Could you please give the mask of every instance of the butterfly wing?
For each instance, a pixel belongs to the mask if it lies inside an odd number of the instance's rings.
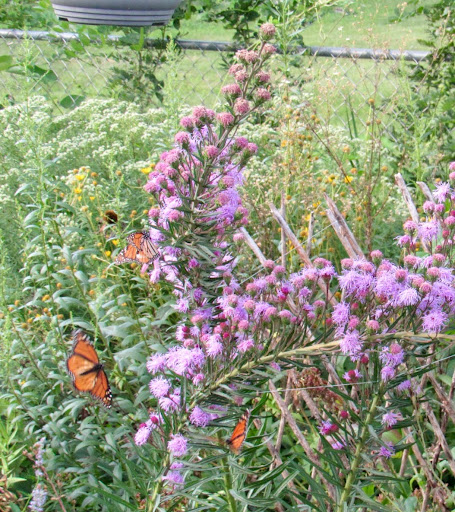
[[[106,375],[100,363],[96,352],[91,342],[87,336],[81,329],[73,333],[73,347],[72,352],[66,362],[67,369],[71,376],[76,390],[82,392],[88,392],[93,396],[101,401],[107,407],[111,407],[112,396]]]
[[[118,255],[115,260],[115,264],[121,264],[127,262],[137,262],[137,256],[139,252],[138,248],[135,245],[131,244],[125,247]]]
[[[90,392],[93,397],[101,401],[105,407],[110,408],[112,404],[112,395],[111,391],[106,374],[103,369],[100,369],[97,374],[96,380],[94,385]]]
[[[88,337],[85,332],[80,329],[73,332],[73,340],[72,355],[76,354],[84,358],[95,365],[99,363],[99,359],[91,341]]]
[[[141,242],[145,234],[146,233],[140,232],[135,232],[128,235],[127,239],[127,243],[134,246],[139,250],[137,251],[141,250]]]
[[[235,453],[239,453],[240,450],[246,438],[247,432],[248,422],[250,414],[250,411],[246,411],[242,416],[235,427],[231,436],[226,442],[230,449]]]
[[[97,366],[83,357],[73,353],[67,360],[67,368],[72,377],[74,387],[81,392],[88,392],[92,390],[96,382],[97,374]]]
[[[115,261],[116,264],[120,264],[126,262],[138,262],[142,264],[148,264],[158,257],[159,253],[156,247],[151,240],[149,234],[145,232],[136,232],[130,234],[127,238],[128,245],[120,252]]]
[[[149,235],[143,232],[143,236],[140,243],[140,250],[141,254],[151,262],[159,256],[158,250],[154,243],[151,240]]]

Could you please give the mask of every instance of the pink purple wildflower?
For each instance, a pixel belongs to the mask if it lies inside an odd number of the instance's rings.
[[[381,423],[386,427],[391,428],[396,425],[398,421],[402,419],[401,414],[399,413],[395,413],[392,411],[390,411],[385,414],[382,417]]]
[[[187,454],[188,448],[188,442],[186,438],[180,434],[170,436],[172,440],[169,440],[167,445],[168,449],[173,456],[177,457],[181,457]]]

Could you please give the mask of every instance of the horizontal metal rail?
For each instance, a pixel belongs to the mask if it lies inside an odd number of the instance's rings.
[[[315,46],[306,46],[295,48],[292,52],[303,55],[307,54],[320,57],[383,60],[401,60],[418,62],[426,60],[431,56],[431,52],[415,50],[379,50],[364,48],[331,47]],[[65,32],[27,31],[12,29],[0,29],[0,38],[9,39],[24,39],[28,38],[34,40],[67,42],[72,41],[76,41],[80,39],[78,33]],[[191,40],[176,40],[175,43],[181,48],[185,50],[214,51],[222,52],[236,50],[240,46],[226,42],[222,42]],[[155,39],[146,39],[144,43],[146,47],[162,47],[166,45],[166,41]],[[105,37],[107,42],[122,44],[122,36],[112,34]],[[93,42],[99,42],[99,40],[93,40]]]

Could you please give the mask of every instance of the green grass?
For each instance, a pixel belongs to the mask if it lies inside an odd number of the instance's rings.
[[[307,28],[304,33],[304,40],[307,45],[385,48],[398,49],[417,49],[426,48],[418,41],[427,37],[427,24],[425,16],[421,15],[409,18],[399,22],[391,22],[392,18],[396,17],[399,3],[393,0],[370,0],[366,1],[355,2],[349,7],[345,9],[335,9],[321,17],[318,21]],[[421,4],[430,5],[435,2],[424,0]]]
[[[353,47],[364,47],[402,49],[420,49],[425,48],[418,40],[427,38],[427,22],[425,16],[421,15],[409,18],[399,22],[390,21],[397,15],[397,7],[399,3],[393,0],[367,0],[355,2],[346,9],[334,7],[330,9],[314,23],[305,28],[303,35],[305,45]],[[191,19],[182,21],[180,38],[191,39],[222,41],[231,41],[233,31],[226,29],[219,24],[204,22],[200,16],[196,16]],[[434,0],[422,0],[421,5],[431,5]],[[177,34],[172,29],[170,34]]]
[[[182,20],[180,31],[180,39],[189,39],[213,41],[231,41],[233,36],[234,31],[225,28],[220,24],[206,22],[202,20],[201,16],[196,16],[189,20]],[[173,35],[177,33],[174,29],[169,32]]]

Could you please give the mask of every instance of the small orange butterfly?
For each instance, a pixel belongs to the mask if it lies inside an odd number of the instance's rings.
[[[251,411],[247,409],[243,414],[234,429],[230,438],[225,442],[228,446],[234,453],[238,454],[246,438],[248,426],[248,423]]]
[[[116,265],[126,262],[137,262],[143,264],[149,264],[159,256],[159,250],[151,240],[150,235],[146,232],[136,232],[130,234],[127,238],[128,245],[121,251],[115,260]]]
[[[103,369],[103,364],[101,364],[92,343],[88,337],[83,331],[79,329],[73,332],[73,344],[72,351],[66,362],[67,369],[72,378],[73,384],[75,389],[80,392],[88,392],[95,398],[101,401],[105,407],[110,408],[112,401],[112,395],[106,374]]]

